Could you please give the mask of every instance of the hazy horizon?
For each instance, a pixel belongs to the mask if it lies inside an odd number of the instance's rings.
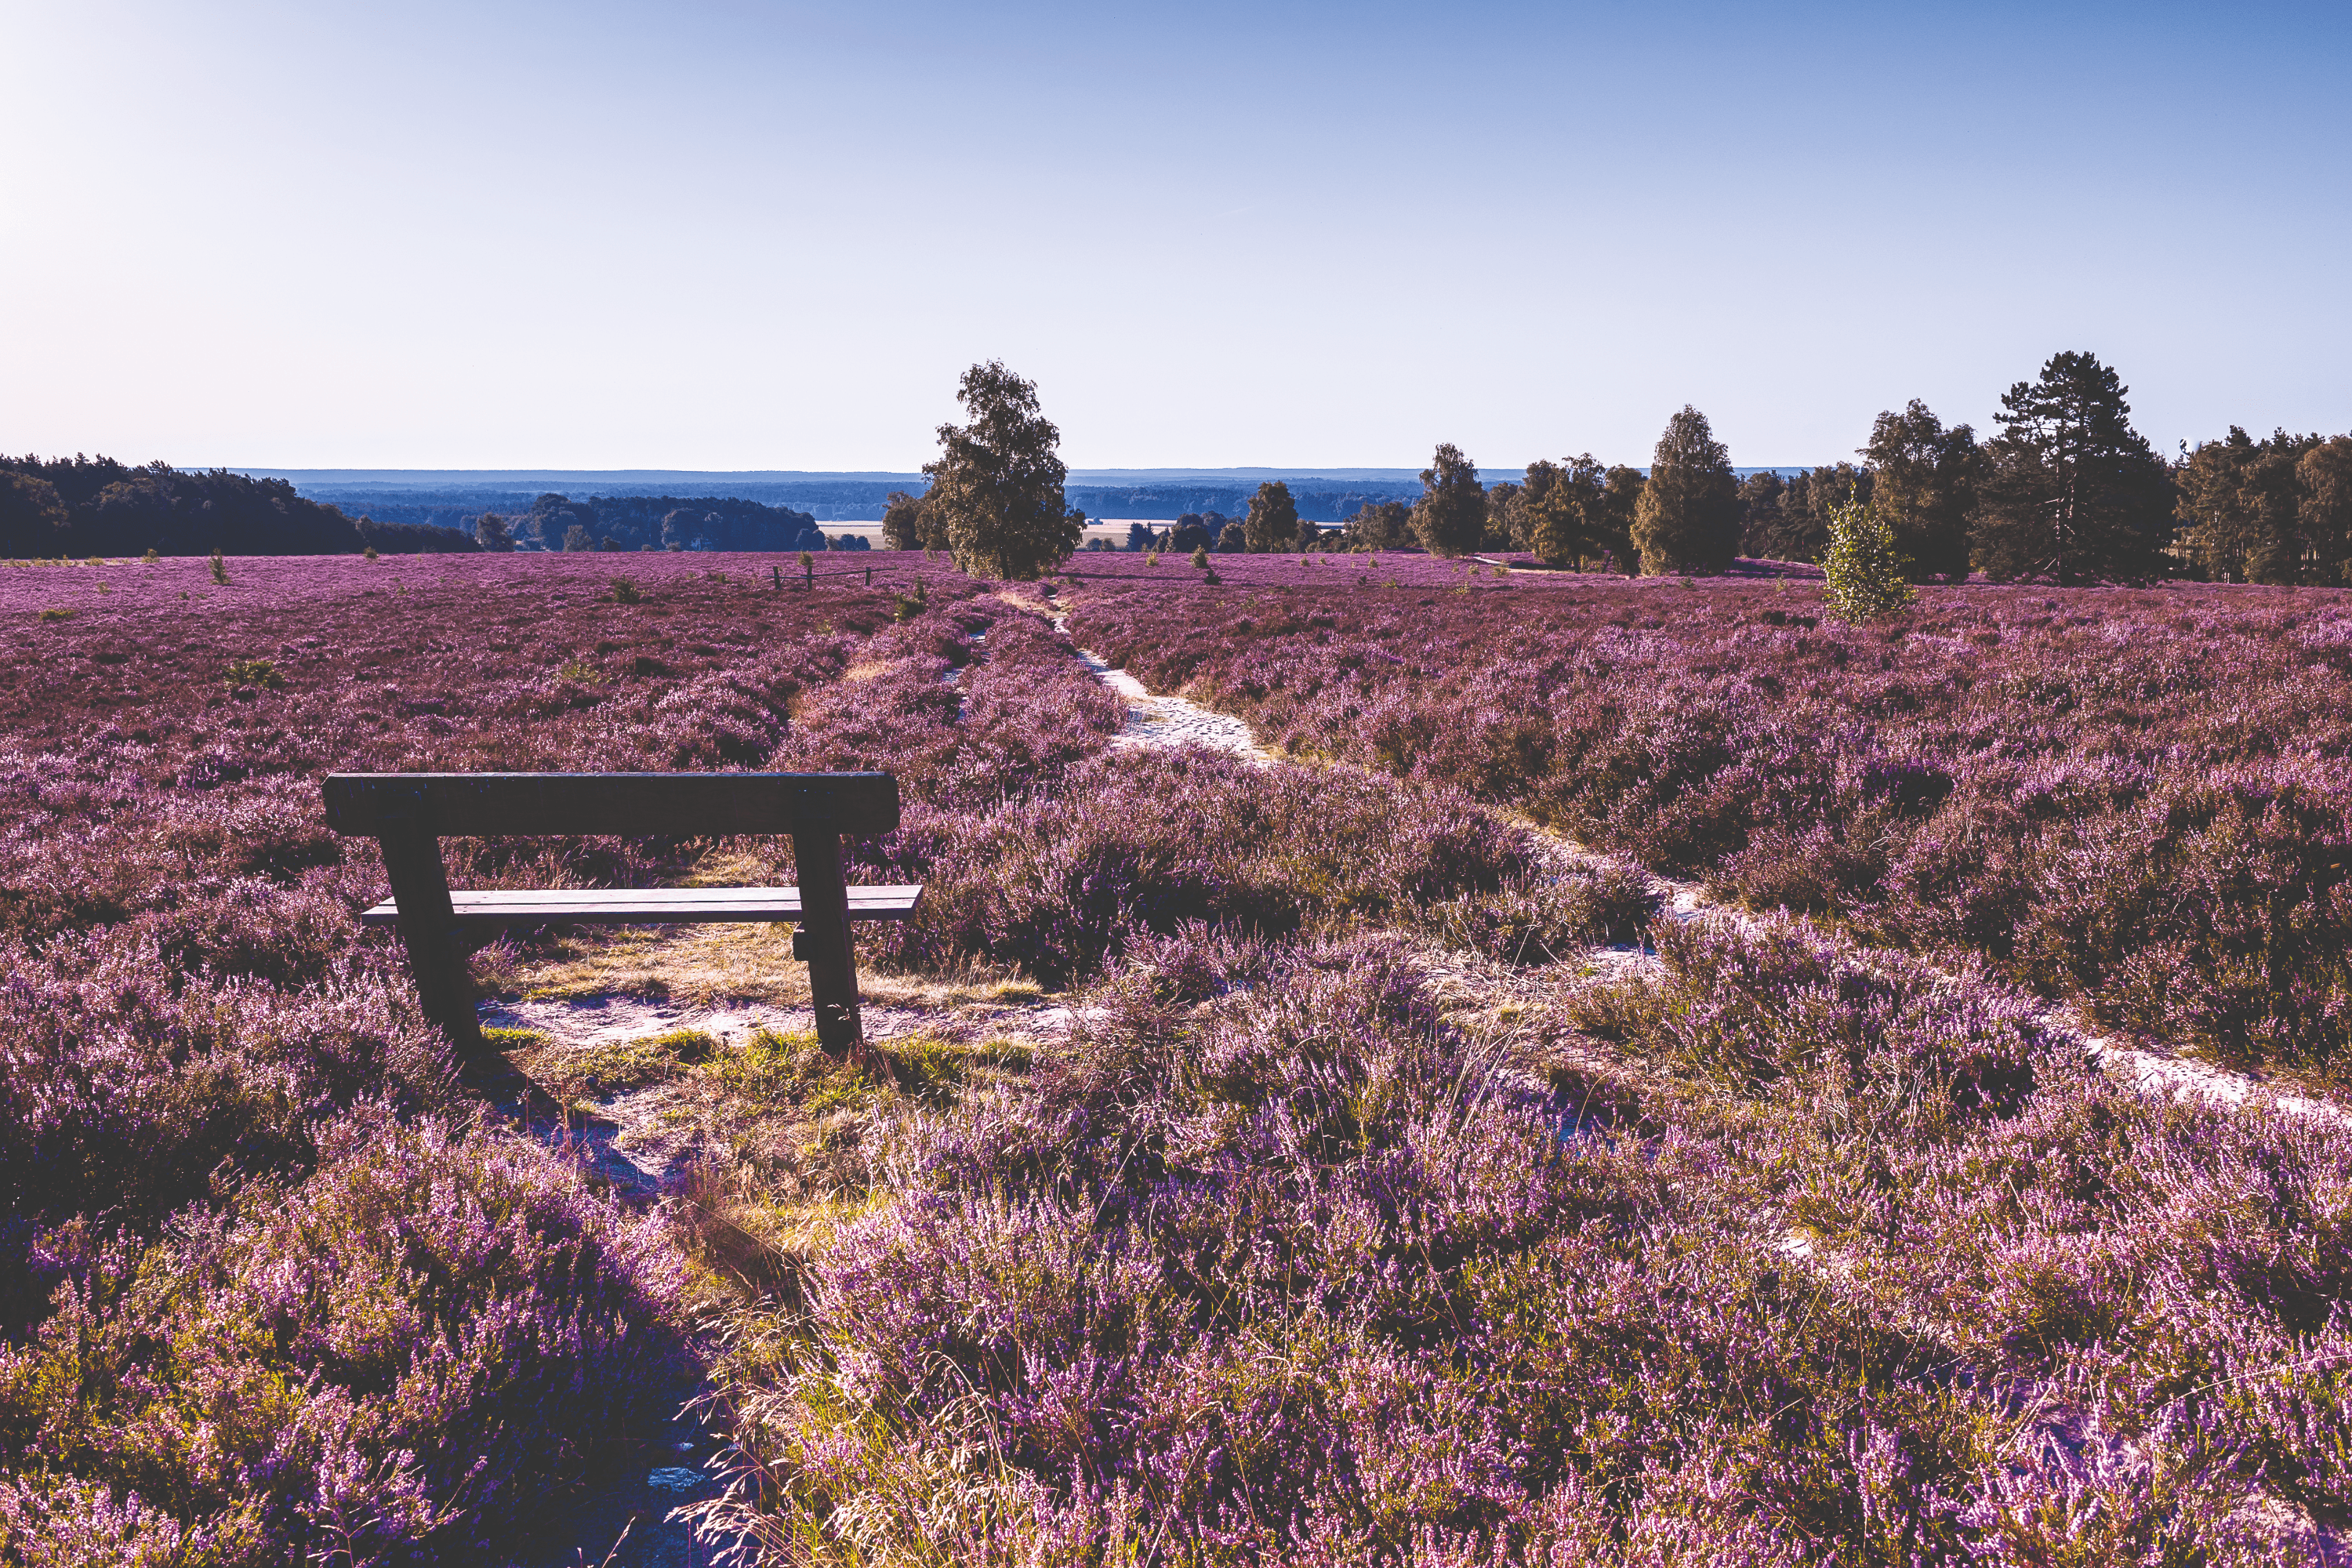
[[[1853,452],[1877,413],[1916,398],[1986,433],[2003,391],[2058,351],[2090,350],[2118,369],[2156,448],[2251,431],[2352,429],[2352,299],[2337,276],[2352,245],[2352,9],[2305,5],[1573,5],[946,6],[936,0],[553,9],[508,1],[319,8],[272,0],[26,0],[0,9],[0,289],[16,304],[0,395],[0,448],[194,463],[224,452],[313,468],[596,468],[607,452],[676,471],[911,471],[929,457],[964,368],[997,357],[1036,382],[1070,462],[1092,472],[1210,452],[1254,468],[1297,451],[1415,469],[1450,440],[1492,473],[1538,456],[1644,464],[1670,414],[1695,404],[1739,462]]]

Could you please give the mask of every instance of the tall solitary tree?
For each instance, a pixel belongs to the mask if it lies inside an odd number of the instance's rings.
[[[995,360],[971,367],[961,379],[958,395],[971,422],[965,426],[943,425],[937,429],[941,456],[922,468],[931,482],[925,502],[944,526],[947,544],[960,569],[971,575],[1004,579],[1032,578],[1066,560],[1083,537],[1083,516],[1068,507],[1063,491],[1067,469],[1058,456],[1058,429],[1041,414],[1035,385]]]
[[[1454,557],[1478,549],[1486,533],[1488,502],[1474,465],[1450,442],[1436,447],[1432,468],[1419,474],[1424,493],[1413,509],[1412,522],[1413,533],[1432,554]]]
[[[1737,483],[1725,446],[1714,438],[1706,416],[1688,405],[1672,416],[1654,450],[1652,469],[1642,493],[1632,535],[1644,574],[1680,573],[1719,574],[1728,568],[1738,552],[1740,514]]]
[[[2172,489],[2166,468],[2129,423],[2126,392],[2116,372],[2087,352],[2053,354],[2033,382],[2016,383],[2002,398],[2001,432],[1986,444],[1986,471],[1973,531],[1979,563],[1996,580],[2046,576],[2063,584],[2105,581],[2141,581],[2158,573],[2171,533]]]
[[[1250,500],[1244,526],[1249,552],[1269,552],[1287,551],[1296,547],[1299,531],[1299,521],[1294,499],[1284,481],[1263,482]]]
[[[1965,423],[1947,429],[1922,400],[1912,399],[1903,413],[1883,412],[1877,417],[1867,447],[1861,450],[1874,481],[1868,500],[1874,519],[1888,530],[1910,581],[1964,580],[1969,569],[1969,521],[1976,508],[1983,462],[1972,428]]]

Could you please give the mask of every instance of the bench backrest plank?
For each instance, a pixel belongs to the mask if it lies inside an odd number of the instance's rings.
[[[385,816],[422,811],[423,822],[435,836],[708,835],[781,835],[814,829],[855,837],[880,837],[899,826],[898,782],[888,773],[478,773],[332,774],[323,784],[328,825],[340,835],[380,836]]]

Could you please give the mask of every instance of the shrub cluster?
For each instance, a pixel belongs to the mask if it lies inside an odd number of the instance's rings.
[[[470,556],[428,565],[247,560],[220,584],[205,561],[159,562],[62,625],[37,615],[57,587],[0,589],[9,676],[0,698],[0,1561],[36,1563],[374,1563],[500,1557],[634,1420],[677,1394],[681,1260],[665,1220],[634,1217],[583,1190],[572,1163],[470,1117],[442,1042],[422,1024],[391,943],[353,919],[382,889],[372,847],[325,830],[316,777],[330,769],[707,767],[763,763],[784,738],[790,702],[845,669],[862,634],[889,623],[884,591],[787,595],[726,584],[701,561],[649,563],[638,604],[605,603],[605,574],[570,563]],[[676,843],[589,840],[451,844],[460,884],[654,879],[685,852]],[[933,600],[971,592],[943,579]]]
[[[2124,1095],[2038,1033],[2014,999],[1853,957],[1790,926],[1752,938],[1674,934],[1663,986],[1600,994],[1585,1026],[1648,1068],[1613,1080],[1449,1025],[1424,973],[1387,938],[1276,946],[1207,935],[1140,941],[1089,998],[1071,1058],[905,1128],[887,1202],[838,1233],[806,1313],[773,1317],[730,1368],[739,1490],[710,1516],[863,1555],[1076,1563],[1138,1557],[1177,1537],[1189,1562],[2262,1562],[2310,1544],[2289,1513],[2347,1519],[2352,1477],[2315,1436],[2345,1413],[2343,1151],[2268,1118],[2151,1107]],[[2244,1506],[2258,1483],[2291,1504],[2267,1515]]]

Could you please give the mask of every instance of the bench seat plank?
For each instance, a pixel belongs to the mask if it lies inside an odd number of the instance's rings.
[[[799,888],[716,887],[629,889],[498,889],[451,892],[452,908],[458,922],[479,924],[640,924],[796,921],[803,916]],[[846,888],[850,920],[902,920],[912,916],[923,889],[919,885],[869,885]],[[362,924],[385,925],[398,921],[397,902],[388,900],[361,912]]]

